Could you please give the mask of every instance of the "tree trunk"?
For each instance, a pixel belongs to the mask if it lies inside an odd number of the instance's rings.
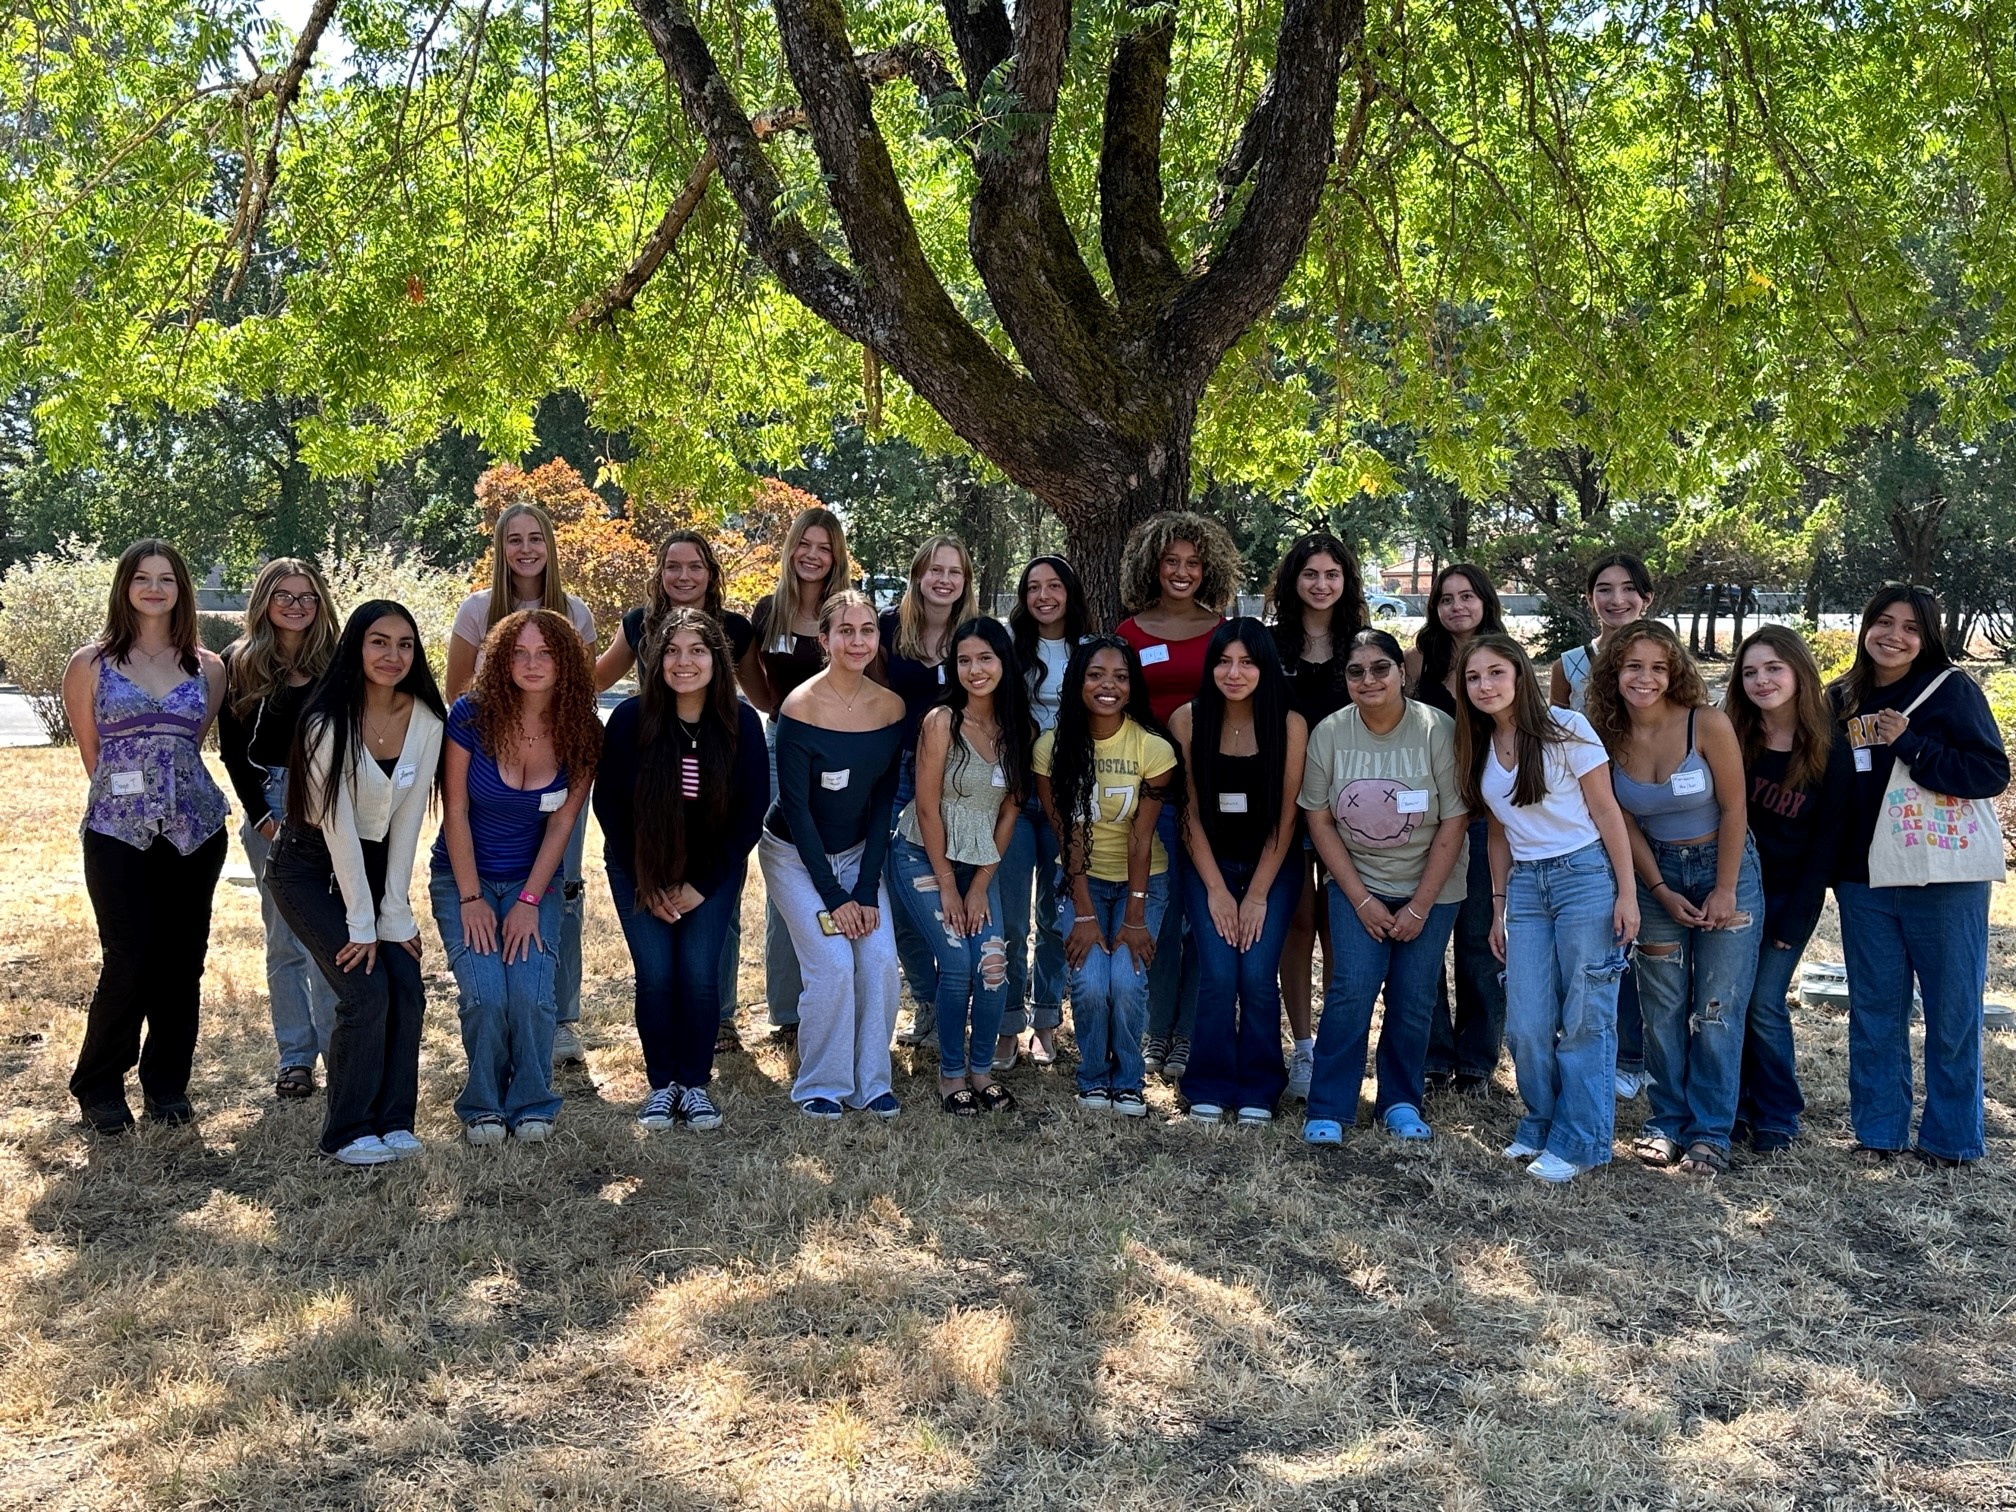
[[[1066,553],[1078,571],[1089,602],[1095,627],[1110,630],[1137,607],[1123,603],[1120,580],[1120,563],[1126,539],[1136,525],[1160,511],[1189,508],[1190,440],[1187,431],[1180,440],[1172,439],[1153,448],[1127,480],[1118,498],[1105,506],[1067,507],[1046,499],[1066,527]]]

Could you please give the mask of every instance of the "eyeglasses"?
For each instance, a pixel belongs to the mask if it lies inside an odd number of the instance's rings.
[[[312,590],[298,594],[283,590],[276,590],[271,596],[270,603],[282,609],[289,609],[297,607],[312,609],[318,606],[320,601],[318,594]]]
[[[1374,681],[1383,681],[1392,675],[1396,668],[1396,664],[1390,660],[1382,660],[1366,664],[1348,664],[1344,673],[1349,682]]]

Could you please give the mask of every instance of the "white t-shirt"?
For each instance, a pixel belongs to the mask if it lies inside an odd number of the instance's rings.
[[[1036,650],[1043,670],[1041,685],[1031,689],[1031,712],[1039,731],[1049,731],[1056,726],[1063,683],[1073,646],[1067,639],[1060,637],[1056,639],[1038,639]]]
[[[1587,719],[1581,713],[1556,708],[1548,711],[1570,738],[1545,748],[1546,790],[1541,802],[1520,808],[1511,802],[1518,771],[1500,765],[1495,747],[1487,751],[1481,779],[1482,796],[1505,831],[1514,861],[1538,861],[1566,855],[1602,839],[1586,806],[1579,779],[1610,759]]]
[[[477,668],[482,664],[482,647],[488,632],[492,590],[484,589],[470,594],[459,607],[450,633],[477,648]],[[595,647],[595,629],[591,611],[579,598],[569,593],[566,597],[569,617],[591,656]],[[540,600],[525,600],[514,603],[515,611],[541,608]]]

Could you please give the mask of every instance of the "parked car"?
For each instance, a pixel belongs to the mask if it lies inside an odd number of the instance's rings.
[[[1404,600],[1400,597],[1380,589],[1366,588],[1365,598],[1369,614],[1375,619],[1403,617],[1410,612]]]

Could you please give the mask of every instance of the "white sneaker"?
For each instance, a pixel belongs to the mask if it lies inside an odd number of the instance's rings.
[[[378,1136],[368,1135],[354,1140],[332,1153],[331,1158],[342,1164],[361,1167],[378,1165],[390,1162],[398,1158]]]
[[[1191,1121],[1207,1125],[1217,1125],[1222,1121],[1225,1109],[1220,1105],[1206,1102],[1190,1103],[1187,1116]]]
[[[575,1024],[568,1022],[556,1025],[552,1059],[555,1066],[585,1064],[585,1050]]]
[[[549,1120],[535,1119],[525,1119],[513,1131],[513,1137],[520,1142],[543,1142],[549,1138],[553,1129],[553,1124]]]
[[[1296,1049],[1291,1052],[1286,1097],[1307,1102],[1313,1075],[1313,1052]]]
[[[1530,1161],[1541,1154],[1540,1150],[1515,1140],[1504,1149],[1502,1153],[1505,1159],[1518,1162]]]
[[[1551,1184],[1561,1184],[1571,1181],[1589,1168],[1568,1162],[1550,1153],[1543,1152],[1525,1168],[1528,1174]]]
[[[676,1084],[669,1084],[663,1088],[655,1089],[641,1107],[637,1115],[637,1122],[646,1129],[656,1131],[672,1128],[676,1122],[677,1105],[682,1089]]]
[[[1615,1098],[1619,1101],[1630,1101],[1635,1099],[1645,1090],[1646,1080],[1643,1074],[1620,1069],[1615,1072],[1614,1079]]]
[[[396,1130],[381,1136],[381,1142],[394,1153],[396,1159],[408,1159],[422,1154],[425,1148],[424,1143],[409,1130]]]
[[[487,1146],[504,1142],[508,1136],[507,1128],[500,1118],[487,1116],[465,1124],[465,1139],[471,1146]]]
[[[1236,1122],[1241,1127],[1257,1127],[1271,1124],[1274,1117],[1272,1109],[1262,1106],[1254,1105],[1241,1107],[1236,1111]]]

